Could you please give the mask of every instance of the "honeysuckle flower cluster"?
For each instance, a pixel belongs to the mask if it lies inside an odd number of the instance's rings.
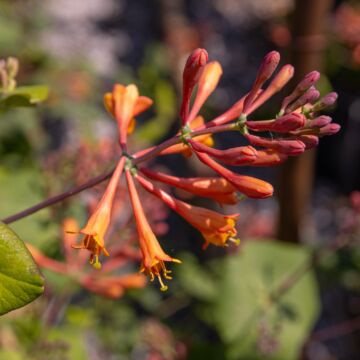
[[[200,115],[201,109],[208,98],[215,90],[222,74],[221,64],[216,61],[208,61],[208,53],[203,49],[197,49],[188,57],[183,74],[183,94],[180,111],[181,127],[176,135],[157,146],[132,154],[128,150],[128,135],[134,131],[136,124],[134,118],[151,106],[152,100],[144,96],[140,96],[136,86],[132,84],[127,86],[116,84],[111,93],[104,94],[105,107],[117,122],[121,155],[106,189],[103,195],[87,223],[79,232],[84,235],[80,244],[72,247],[90,250],[90,261],[96,269],[102,268],[99,259],[101,254],[109,257],[110,253],[106,246],[106,234],[109,228],[115,195],[121,178],[124,172],[138,234],[138,243],[142,256],[140,270],[152,279],[158,278],[161,290],[167,289],[163,279],[171,279],[171,271],[167,269],[166,263],[171,262],[180,263],[180,260],[174,258],[164,252],[149,223],[140,198],[138,189],[139,185],[157,198],[182,217],[201,233],[204,239],[204,249],[210,244],[223,247],[231,242],[238,244],[236,221],[240,214],[225,215],[216,211],[192,205],[176,198],[164,190],[156,186],[154,182],[158,182],[187,191],[197,196],[206,197],[224,205],[236,203],[244,197],[263,199],[273,195],[273,185],[260,179],[238,173],[228,169],[225,165],[240,166],[273,166],[281,163],[291,156],[296,156],[317,145],[320,137],[336,133],[341,127],[337,124],[333,124],[330,117],[318,113],[333,105],[337,96],[334,92],[321,97],[315,86],[321,75],[316,71],[309,73],[281,103],[277,114],[270,119],[252,120],[250,115],[286,85],[295,73],[292,65],[285,65],[272,77],[280,61],[280,54],[275,51],[268,53],[263,60],[251,89],[228,110],[208,122]],[[185,178],[173,176],[152,170],[149,165],[139,165],[156,157],[176,153],[195,156],[203,163],[213,170],[214,177]],[[237,131],[249,144],[223,150],[214,148],[213,136],[218,132]]]

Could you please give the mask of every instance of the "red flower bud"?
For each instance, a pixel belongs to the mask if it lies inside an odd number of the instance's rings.
[[[208,52],[204,49],[198,48],[192,52],[188,58],[184,68],[183,77],[183,97],[181,106],[180,115],[184,124],[189,111],[190,99],[194,88],[198,81],[203,68],[206,64],[208,60]]]
[[[320,77],[320,73],[317,71],[313,71],[309,73],[304,77],[304,78],[296,87],[291,94],[284,99],[282,104],[281,109],[285,109],[292,102],[318,81]]]
[[[271,77],[280,61],[280,54],[276,51],[272,51],[266,55],[258,71],[257,77],[249,94],[246,98],[244,104],[244,114],[247,114],[247,111],[255,99],[258,91],[265,82],[267,80]]]
[[[307,125],[307,127],[312,128],[320,128],[325,126],[331,123],[332,119],[332,118],[328,116],[322,115],[312,120],[308,120]]]
[[[319,129],[319,136],[324,136],[333,135],[340,131],[341,127],[339,124],[333,123],[331,123]]]
[[[298,140],[276,139],[270,139],[264,138],[257,136],[247,134],[243,136],[245,136],[252,145],[257,146],[265,147],[269,149],[272,149],[285,154],[290,155],[299,155],[305,151],[305,144]]]
[[[285,113],[287,114],[292,112],[305,105],[306,104],[312,104],[319,98],[320,94],[320,92],[314,87],[312,87],[309,89],[301,96],[287,107]]]
[[[283,116],[275,120],[259,121],[247,121],[246,124],[251,130],[260,131],[272,131],[282,133],[286,133],[300,128],[304,126],[305,122],[305,116],[301,114],[297,113],[292,113]]]
[[[195,141],[189,141],[194,150],[200,152],[205,153],[220,160],[225,163],[236,166],[249,164],[254,161],[257,157],[257,151],[253,147],[249,146],[236,147],[231,149],[223,150],[214,149]]]
[[[294,67],[288,64],[283,66],[270,83],[268,87],[262,92],[256,98],[247,110],[247,114],[251,113],[258,108],[263,104],[271,97],[282,89],[288,82],[293,76],[294,72]]]
[[[336,101],[338,97],[337,93],[335,92],[330,92],[317,102],[312,109],[312,111],[316,112],[332,106]]]
[[[247,165],[256,167],[265,166],[275,166],[280,164],[284,162],[288,157],[288,155],[272,150],[258,150],[257,152],[258,156],[256,160],[249,164]]]
[[[295,138],[305,144],[306,150],[308,150],[314,148],[318,145],[319,141],[319,139],[317,136],[313,135],[301,135]]]

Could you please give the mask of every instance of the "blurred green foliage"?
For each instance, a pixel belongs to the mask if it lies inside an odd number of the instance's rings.
[[[185,256],[184,265],[178,269],[178,275],[184,289],[189,293],[199,299],[202,305],[198,307],[198,315],[207,323],[216,329],[225,347],[226,354],[224,358],[229,359],[262,359],[266,356],[271,359],[297,359],[300,350],[319,314],[318,290],[314,274],[311,270],[305,274],[282,296],[278,299],[272,300],[272,294],[286,278],[309,259],[310,254],[304,247],[296,245],[288,245],[274,241],[250,241],[243,246],[240,252],[209,263],[207,272],[191,257]]]

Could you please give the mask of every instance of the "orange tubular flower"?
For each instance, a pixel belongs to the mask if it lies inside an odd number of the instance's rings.
[[[180,153],[186,157],[191,156],[192,152],[191,148],[183,143],[181,143],[169,147],[161,152],[160,155],[165,155],[176,154]],[[212,147],[214,144],[214,142],[211,134],[204,134],[206,135],[201,135],[194,137],[194,140],[207,146]],[[204,124],[204,119],[202,116],[198,116],[188,124],[191,130],[196,130],[194,129],[201,128]]]
[[[141,271],[150,276],[151,281],[153,281],[156,275],[161,286],[161,291],[166,291],[168,287],[162,281],[162,275],[166,279],[172,279],[169,275],[172,271],[167,270],[164,262],[169,261],[177,263],[181,263],[180,260],[172,258],[163,251],[160,245],[147,220],[138,195],[132,176],[129,171],[126,171],[126,177],[129,190],[130,199],[132,205],[139,237],[139,243],[143,258],[141,267]]]
[[[211,168],[221,176],[222,176],[227,180],[239,191],[245,195],[252,198],[265,198],[273,195],[273,189],[272,185],[260,179],[248,176],[242,175],[237,174],[233,172],[222,166],[208,156],[206,153],[196,152],[197,157],[205,164]]]
[[[112,93],[106,93],[104,96],[104,104],[109,113],[115,117],[118,123],[120,134],[121,143],[125,145],[127,134],[133,133],[136,123],[134,117],[143,112],[152,105],[153,101],[149,98],[144,96],[139,96],[137,87],[133,84],[126,86],[115,84]]]
[[[72,245],[73,248],[80,249],[86,249],[91,251],[90,262],[97,269],[101,268],[101,265],[99,261],[99,256],[102,251],[106,256],[110,256],[104,245],[104,237],[108,228],[111,218],[111,213],[117,186],[121,176],[124,167],[125,159],[123,156],[119,162],[112,176],[104,194],[94,212],[89,219],[86,225],[80,232],[85,235],[80,245]]]
[[[227,241],[231,241],[239,244],[240,240],[235,238],[237,232],[235,228],[236,220],[239,216],[239,214],[225,215],[219,213],[205,208],[194,206],[174,198],[164,191],[157,188],[150,182],[137,174],[136,178],[145,189],[159,198],[173,210],[181,216],[194,227],[198,229],[202,234],[205,240],[204,249],[211,243],[217,246],[227,246]]]
[[[210,198],[221,204],[228,204],[232,205],[237,203],[238,200],[235,187],[223,178],[210,177],[182,178],[173,176],[158,172],[152,171],[146,168],[141,168],[141,172],[151,179],[156,180],[189,192],[195,195],[202,197]]]

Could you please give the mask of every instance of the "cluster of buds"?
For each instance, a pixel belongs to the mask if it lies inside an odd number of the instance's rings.
[[[120,247],[114,244],[112,250],[113,256],[102,268],[100,272],[93,269],[89,270],[86,266],[87,256],[82,252],[75,254],[72,250],[71,246],[74,240],[74,234],[70,233],[69,228],[75,233],[78,228],[77,222],[73,218],[68,218],[63,221],[62,247],[65,261],[63,262],[49,258],[33,245],[27,244],[28,248],[38,265],[42,268],[67,277],[74,280],[79,285],[87,290],[102,296],[114,299],[121,297],[126,289],[143,288],[146,283],[146,279],[144,275],[137,273],[123,273],[123,269],[127,267],[129,263],[137,261],[141,258],[141,254],[127,243],[122,243]]]
[[[331,117],[318,115],[320,111],[332,105],[336,99],[336,93],[331,93],[319,99],[320,94],[315,87],[320,75],[316,70],[307,75],[283,101],[276,116],[272,119],[251,121],[250,115],[276,93],[280,91],[293,76],[294,70],[291,65],[284,65],[265,88],[264,84],[272,77],[280,61],[280,54],[274,51],[266,55],[261,65],[251,90],[228,110],[211,121],[205,122],[199,113],[203,105],[216,88],[222,73],[221,65],[216,61],[208,62],[208,53],[202,49],[197,49],[189,57],[185,65],[183,76],[183,97],[180,110],[181,128],[177,134],[159,145],[130,155],[127,146],[128,135],[134,130],[136,124],[134,117],[147,109],[152,103],[151,99],[139,95],[136,85],[115,85],[112,92],[104,95],[105,107],[115,119],[118,125],[121,154],[112,176],[102,197],[84,228],[79,232],[85,235],[81,243],[72,247],[88,249],[91,253],[90,261],[95,268],[100,268],[99,255],[103,254],[109,256],[109,252],[105,247],[105,236],[111,220],[114,199],[122,174],[124,173],[137,229],[139,247],[142,255],[141,272],[149,275],[151,280],[158,279],[162,291],[167,289],[162,278],[171,279],[171,271],[166,268],[165,262],[181,263],[178,259],[173,258],[163,250],[150,225],[139,196],[137,184],[156,197],[200,231],[204,239],[204,249],[210,244],[223,247],[231,242],[238,244],[236,224],[239,214],[224,215],[216,211],[192,205],[176,198],[163,189],[156,186],[153,182],[158,182],[184,190],[197,196],[209,198],[221,204],[234,204],[245,197],[260,199],[274,195],[272,185],[260,179],[239,174],[228,169],[223,165],[242,166],[270,166],[280,164],[290,156],[296,156],[317,145],[319,137],[336,133],[341,126],[331,123]],[[149,166],[139,165],[156,157],[175,153],[194,155],[218,175],[211,177],[186,178],[173,176],[151,170]],[[215,149],[212,136],[219,132],[236,131],[247,140],[249,144],[224,150]]]
[[[1,91],[4,95],[5,94],[15,89],[16,87],[16,81],[15,79],[17,75],[19,68],[19,63],[17,59],[13,57],[9,57],[5,60],[0,60],[0,71]]]

